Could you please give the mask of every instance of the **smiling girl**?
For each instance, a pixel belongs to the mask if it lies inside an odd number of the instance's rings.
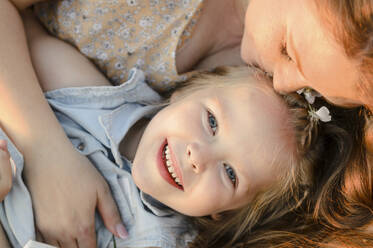
[[[280,97],[271,88],[269,79],[255,69],[241,68],[215,71],[218,75],[211,73],[197,76],[171,96],[168,104],[161,104],[163,99],[145,83],[143,72],[133,69],[127,82],[120,86],[111,86],[92,64],[70,46],[44,33],[29,19],[27,23],[32,58],[47,99],[70,140],[77,150],[91,161],[107,181],[128,231],[128,237],[117,241],[118,247],[186,247],[190,241],[198,247],[231,247],[249,232],[280,221],[285,215],[294,211],[308,199],[314,180],[314,167],[327,163],[331,167],[348,162],[352,147],[352,137],[344,130],[348,125],[335,126],[339,122],[322,123],[319,116],[300,95]],[[26,188],[10,191],[3,208],[7,215],[0,218],[10,241],[16,247],[35,237],[31,202],[20,204],[18,194],[29,195]],[[200,223],[195,226],[188,224],[186,216],[206,218],[221,229],[212,236]],[[96,219],[96,229],[99,247],[108,247],[111,236],[100,219]],[[22,185],[22,159],[16,159],[17,169],[17,184]],[[200,236],[194,241],[193,227],[197,228]],[[21,212],[23,216],[22,222],[17,219]],[[63,75],[57,65],[63,65]],[[14,157],[20,158],[19,153],[15,151]],[[352,116],[358,115],[356,111],[351,111]],[[34,200],[32,204],[44,204]],[[63,247],[71,245],[57,243]]]
[[[334,103],[345,105],[365,104],[370,107],[371,63],[371,25],[372,1],[332,1],[258,0],[244,1],[248,6],[244,20],[246,7],[240,8],[241,1],[210,0],[164,1],[82,1],[55,1],[37,7],[38,15],[50,31],[74,44],[79,50],[96,62],[112,83],[124,83],[132,66],[141,67],[154,88],[161,90],[175,86],[173,81],[190,75],[189,71],[200,68],[209,68],[225,64],[241,64],[240,45],[243,34],[241,54],[245,61],[260,68],[273,77],[275,87],[279,92],[292,91],[306,86],[316,89]],[[34,199],[38,202],[50,201],[50,204],[34,204],[36,227],[50,243],[74,243],[76,239],[80,245],[91,247],[95,245],[93,216],[96,206],[108,228],[119,237],[125,232],[110,196],[104,194],[108,189],[104,181],[90,166],[89,162],[74,152],[44,100],[28,56],[21,22],[12,3],[20,10],[40,0],[5,0],[0,2],[0,11],[2,40],[0,48],[1,57],[0,112],[2,125],[28,160],[24,175]],[[78,178],[70,175],[71,170],[74,175],[86,175],[79,179],[92,186],[80,191],[77,184]],[[34,147],[40,147],[48,156],[36,153]],[[162,42],[146,39],[151,33]],[[43,135],[47,128],[55,137]],[[65,182],[67,186],[62,189],[58,186]],[[88,200],[84,202],[79,201],[84,195]],[[58,69],[64,74],[63,65]],[[29,106],[34,106],[33,111],[29,111]]]

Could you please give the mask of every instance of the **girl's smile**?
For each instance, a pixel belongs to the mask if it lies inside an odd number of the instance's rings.
[[[157,163],[160,175],[170,184],[175,187],[181,190],[183,190],[182,176],[181,171],[177,163],[167,142],[167,140],[166,139],[164,143],[160,148],[158,158],[158,163]]]

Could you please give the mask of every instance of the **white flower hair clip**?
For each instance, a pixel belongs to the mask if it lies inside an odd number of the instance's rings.
[[[329,109],[327,107],[323,106],[319,109],[316,112],[310,105],[310,110],[308,112],[311,118],[311,120],[318,122],[319,120],[323,122],[329,122],[331,121],[331,117]]]
[[[303,95],[306,100],[309,104],[309,108],[310,110],[308,112],[310,116],[312,121],[314,121],[318,122],[319,120],[323,122],[327,122],[331,121],[331,117],[329,109],[327,107],[323,106],[317,110],[316,110],[311,106],[315,101],[316,97],[321,97],[322,95],[316,91],[310,88],[303,88],[299,90],[296,92],[300,95],[304,94]]]
[[[314,90],[309,88],[303,88],[297,91],[297,92],[300,96],[302,93],[309,104],[313,104],[315,101],[316,97],[321,97],[321,94]]]

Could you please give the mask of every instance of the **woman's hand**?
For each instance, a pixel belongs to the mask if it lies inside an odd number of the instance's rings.
[[[95,209],[97,208],[107,228],[117,236],[125,236],[125,230],[121,222],[117,209],[106,183],[89,161],[73,149],[62,128],[45,100],[32,64],[22,22],[16,6],[20,9],[40,0],[0,0],[0,32],[2,39],[0,43],[0,120],[3,129],[16,145],[19,151],[24,155],[25,163],[23,174],[28,185],[33,199],[36,225],[44,239],[52,244],[64,247],[95,247],[96,243],[94,228]],[[7,164],[6,156],[3,160]]]
[[[111,195],[110,189],[104,179],[92,165],[88,159],[74,151],[67,155],[64,153],[63,159],[59,158],[58,162],[50,163],[46,166],[41,166],[42,161],[33,161],[30,157],[25,168],[32,168],[25,171],[25,175],[28,187],[31,193],[33,202],[36,226],[44,242],[60,247],[85,247],[89,248],[96,247],[96,240],[94,220],[96,207],[100,213],[106,227],[115,235],[122,238],[126,238],[127,233],[121,222],[116,205]],[[29,163],[34,163],[31,167]]]
[[[2,201],[9,192],[11,190],[12,184],[12,168],[10,160],[10,156],[9,152],[7,148],[7,142],[4,140],[0,140],[0,201]]]

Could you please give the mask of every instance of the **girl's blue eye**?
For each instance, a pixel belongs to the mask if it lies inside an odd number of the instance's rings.
[[[207,111],[208,115],[208,123],[212,131],[212,132],[214,136],[217,130],[218,126],[218,125],[217,121],[215,117],[211,112]]]
[[[237,179],[236,174],[232,167],[227,164],[224,164],[224,168],[226,171],[226,173],[228,177],[231,181],[234,187],[236,186]]]

